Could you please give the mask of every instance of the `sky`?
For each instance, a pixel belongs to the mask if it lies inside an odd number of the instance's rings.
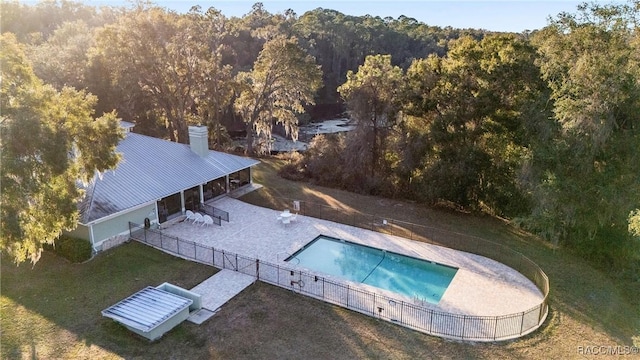
[[[450,26],[457,28],[478,28],[495,31],[506,31],[519,32],[541,28],[545,26],[550,15],[554,16],[563,11],[574,12],[581,1],[559,0],[536,1],[524,0],[452,0],[448,1],[436,0],[358,0],[336,1],[304,0],[293,1],[289,0],[263,0],[264,8],[272,13],[283,12],[291,7],[299,16],[309,10],[315,9],[319,7],[336,10],[348,15],[360,16],[368,14],[375,16],[397,18],[402,15],[416,19],[429,25],[434,25],[443,27]],[[187,11],[191,2],[198,2],[204,10],[212,6],[222,11],[225,16],[241,16],[249,12],[255,1],[201,1],[197,0],[183,1],[165,1],[157,0],[156,4],[179,11],[178,7],[185,6]]]
[[[402,15],[413,18],[424,23],[441,27],[450,26],[457,28],[473,28],[497,31],[520,32],[539,29],[547,25],[549,17],[553,17],[562,12],[574,13],[582,1],[564,0],[544,0],[540,1],[524,0],[445,0],[350,0],[342,1],[302,0],[261,0],[266,10],[272,13],[281,13],[288,9],[294,10],[298,16],[317,8],[332,9],[348,15],[360,16],[368,14],[374,16],[397,18]],[[240,17],[249,12],[256,0],[152,0],[156,5],[180,12],[186,12],[194,5],[200,5],[204,11],[213,6],[228,17]],[[81,2],[92,5],[107,5],[126,6],[130,4],[127,0],[85,0]],[[37,0],[25,0],[24,3],[35,3]],[[611,1],[596,1],[600,3],[608,3]]]

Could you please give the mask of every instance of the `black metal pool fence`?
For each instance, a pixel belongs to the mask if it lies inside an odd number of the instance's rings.
[[[544,306],[546,310],[549,289],[549,280],[547,276],[538,265],[521,253],[501,244],[478,237],[439,228],[402,221],[375,215],[360,213],[356,211],[349,212],[322,204],[281,197],[272,199],[277,203],[273,209],[292,208],[302,215],[330,221],[409,239],[471,253],[489,258],[502,263],[518,271],[534,283],[544,296]]]
[[[544,321],[548,312],[548,302],[549,285],[547,276],[537,265],[523,255],[506,247],[477,238],[469,237],[464,242],[465,234],[456,234],[459,238],[451,248],[474,253],[502,262],[520,272],[536,284],[545,296],[540,304],[526,311],[502,316],[476,316],[450,313],[434,310],[418,303],[416,304],[366,291],[313,274],[225,251],[191,241],[164,234],[159,229],[148,229],[139,224],[129,223],[131,238],[175,255],[222,269],[228,269],[252,276],[261,281],[284,288],[384,320],[432,335],[460,340],[475,341],[496,341],[516,338],[536,330]],[[465,245],[468,241],[474,243]]]

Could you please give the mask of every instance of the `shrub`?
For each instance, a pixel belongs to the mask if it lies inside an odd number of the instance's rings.
[[[304,154],[306,162],[306,169],[307,175],[320,185],[329,186],[341,186],[341,175],[344,171],[344,164],[342,154],[345,147],[345,142],[344,135],[340,134],[328,134],[326,135],[317,135],[311,142],[308,149]]]
[[[63,235],[56,240],[54,245],[47,245],[45,248],[68,260],[73,263],[79,263],[90,259],[92,255],[92,248],[90,243],[86,240]]]
[[[293,153],[286,154],[282,156],[286,161],[285,165],[280,169],[279,174],[283,178],[295,181],[300,181],[304,180],[306,176],[305,171],[304,157],[300,153],[296,152],[291,152]]]

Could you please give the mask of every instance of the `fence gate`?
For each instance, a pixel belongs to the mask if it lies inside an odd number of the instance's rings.
[[[227,253],[223,252],[223,268],[226,269],[231,269],[235,271],[238,271],[238,263],[237,254]]]
[[[294,270],[290,271],[290,285],[292,290],[298,292],[298,293],[302,292],[305,285],[305,283],[303,279],[302,278],[302,272],[298,271],[292,271]]]

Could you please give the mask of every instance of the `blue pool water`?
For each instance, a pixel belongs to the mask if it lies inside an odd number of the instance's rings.
[[[294,254],[285,260],[312,270],[377,287],[432,303],[437,304],[451,282],[458,269],[456,268],[390,252],[321,235]]]

